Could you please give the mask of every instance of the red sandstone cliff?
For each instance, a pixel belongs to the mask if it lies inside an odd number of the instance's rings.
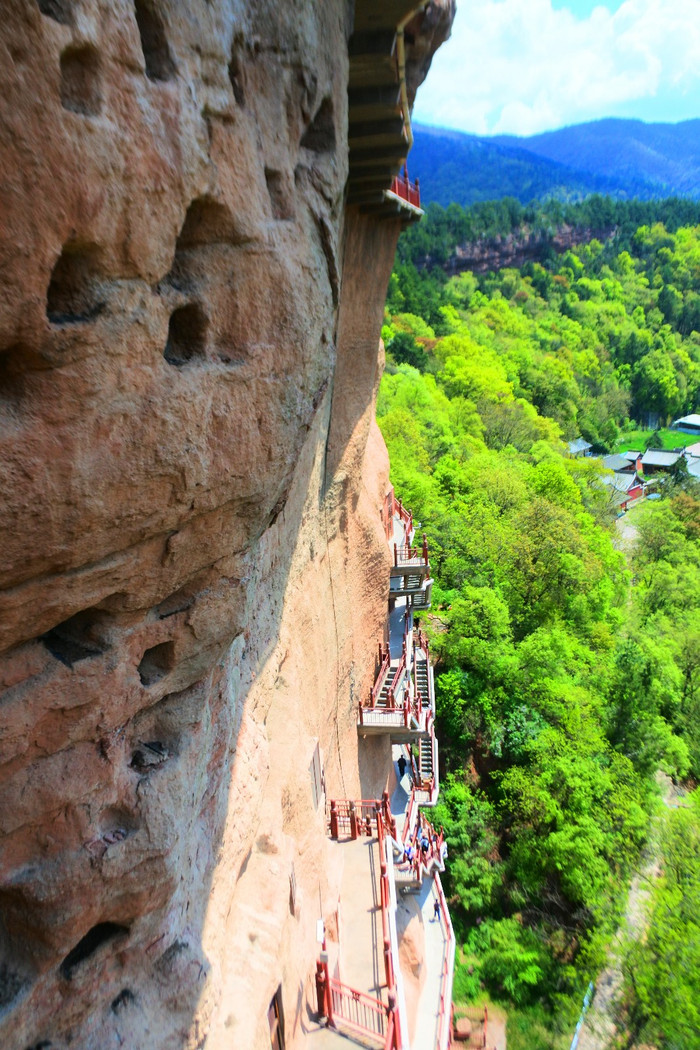
[[[381,791],[388,766],[380,745],[358,757],[355,706],[370,680],[386,607],[386,546],[378,517],[389,465],[373,417],[379,326],[400,221],[346,207],[348,50],[353,6],[343,0],[192,0],[9,0],[3,5],[0,107],[0,484],[3,497],[0,574],[0,1044],[4,1049],[269,1047],[268,1004],[280,988],[289,1046],[303,1044],[317,919],[331,911],[338,875],[328,866],[324,814],[313,787],[313,756],[318,743],[328,785],[345,796]],[[413,92],[453,16],[453,0],[433,0],[410,26],[409,67]],[[411,4],[376,0],[367,18],[389,5],[402,17]]]

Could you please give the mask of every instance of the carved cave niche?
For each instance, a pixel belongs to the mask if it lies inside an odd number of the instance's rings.
[[[170,315],[167,340],[164,352],[165,361],[172,366],[179,368],[200,362],[206,358],[208,320],[200,302],[191,302],[179,307]]]
[[[105,302],[101,292],[101,250],[95,245],[70,241],[65,244],[52,272],[47,292],[47,318],[52,325],[62,325],[82,323],[92,321],[104,310]]]
[[[176,71],[167,36],[164,19],[161,15],[156,0],[134,0],[134,9],[144,58],[146,75],[152,82],[162,82],[170,80],[175,76]]]
[[[301,142],[301,146],[319,154],[332,153],[336,147],[336,134],[333,102],[331,96],[326,96],[323,100],[311,122],[304,133]]]
[[[156,684],[168,674],[175,666],[175,650],[173,641],[167,641],[154,646],[145,651],[138,666],[138,672],[141,684],[148,688]]]
[[[78,613],[41,635],[39,639],[54,658],[71,668],[78,662],[103,655],[111,647],[106,635],[106,630],[110,623],[110,617],[103,610],[92,608]]]
[[[69,46],[61,55],[60,60],[61,83],[60,88],[61,105],[68,111],[85,116],[97,116],[102,109],[101,64],[98,52],[89,45]]]
[[[25,389],[24,368],[28,355],[28,350],[21,343],[17,343],[0,352],[0,431],[4,428],[10,429],[20,423]]]
[[[232,45],[231,55],[228,67],[228,73],[229,79],[236,104],[242,108],[245,106],[245,77],[242,56],[244,48],[244,41],[242,35],[238,34],[234,38]]]
[[[158,286],[157,292],[172,300],[174,293],[179,293],[179,299],[171,313],[164,355],[167,364],[180,368],[201,362],[208,357],[210,321],[202,294],[213,267],[220,265],[209,253],[217,252],[219,256],[228,249],[236,247],[249,239],[236,230],[235,220],[227,206],[209,196],[202,196],[191,201],[177,239],[171,268]],[[229,354],[222,357],[229,364]]]
[[[37,5],[41,14],[61,24],[67,25],[71,25],[73,21],[72,7],[70,0],[37,0]]]
[[[283,171],[266,167],[265,172],[266,183],[271,205],[273,218],[278,221],[294,219],[294,198],[291,181]]]
[[[97,924],[90,929],[66,956],[60,965],[59,970],[62,977],[68,981],[72,979],[79,967],[91,959],[102,949],[109,944],[123,940],[129,933],[129,927],[109,921],[105,921]]]
[[[130,768],[140,775],[147,775],[179,756],[182,747],[192,740],[192,727],[200,723],[202,707],[206,702],[206,677],[183,690],[167,694],[154,704],[136,715],[129,729]]]

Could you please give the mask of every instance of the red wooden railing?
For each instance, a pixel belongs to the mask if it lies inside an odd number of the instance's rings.
[[[440,921],[445,937],[445,949],[443,953],[438,1014],[438,1037],[437,1044],[438,1050],[446,1050],[451,1044],[452,1018],[452,994],[454,955],[454,935],[449,917],[446,901],[439,876],[435,874],[434,885],[440,907]],[[484,1047],[486,1035],[486,1024],[484,1020]]]
[[[393,506],[393,512],[399,519],[404,526],[404,534],[406,542],[410,544],[413,533],[413,517],[412,512],[408,511],[403,505],[400,499],[394,497]]]
[[[402,840],[405,844],[409,844],[413,831],[414,812],[418,805],[415,794],[415,788],[412,788],[406,813]]]
[[[337,979],[329,976],[327,961],[317,961],[316,980],[317,1006],[319,1017],[325,1017],[331,1027],[336,1028],[338,1023],[356,1033],[365,1040],[369,1037],[385,1050],[399,1050],[396,1019],[395,997],[389,995],[389,1002],[386,1006],[381,1000],[346,985]]]
[[[389,795],[385,790],[381,799],[365,800],[330,800],[327,812],[327,826],[331,837],[335,839],[343,837],[357,838],[361,835],[374,835],[376,827],[376,820],[380,821],[385,832],[396,838],[397,834],[395,818],[392,816]]]
[[[414,648],[421,648],[425,654],[426,660],[430,660],[429,643],[427,637],[419,627],[418,630],[414,632]]]
[[[394,177],[391,186],[391,192],[416,207],[420,209],[420,194],[419,181],[417,178],[415,183],[411,181],[405,169],[404,172]]]
[[[369,707],[376,706],[377,699],[383,686],[387,673],[389,672],[391,659],[389,646],[379,643],[379,656],[380,666],[375,681],[374,685],[370,691]]]
[[[397,727],[396,715],[400,714],[403,727],[421,733],[433,733],[434,717],[428,699],[423,697],[419,690],[415,689],[412,696],[410,689],[404,684],[403,700],[396,702],[396,693],[393,687],[388,691],[386,703],[379,706],[370,706],[371,700],[367,703],[358,705],[358,717],[360,726],[382,726],[386,728]],[[394,677],[395,682],[404,671],[399,664],[400,671]]]
[[[427,540],[424,533],[422,546],[407,546],[394,544],[394,566],[398,567],[412,561],[417,561],[423,564],[427,565],[429,560]]]
[[[368,1032],[384,1037],[387,1029],[387,1012],[384,1003],[378,999],[344,985],[334,978],[329,978],[329,986],[333,1016],[341,1018],[345,1024],[363,1034]]]
[[[392,710],[395,706],[395,686],[400,685],[403,676],[406,670],[406,663],[407,657],[405,639],[404,641],[402,655],[400,661],[395,670],[393,677],[392,684],[388,690],[387,701],[387,707]]]
[[[377,811],[383,804],[378,800],[330,800],[328,814],[328,827],[332,838],[337,839],[345,837],[356,839],[361,835],[372,835],[374,831],[374,822]]]
[[[396,977],[393,964],[389,924],[389,913],[390,893],[385,846],[385,832],[384,823],[380,814],[377,814],[378,847],[380,860],[380,895],[382,918],[382,926],[383,952],[386,982],[388,989],[393,992],[395,988]]]
[[[330,1025],[336,1027],[337,1020],[360,1034],[383,1038],[383,1050],[400,1050],[401,1042],[400,1020],[396,1004],[396,978],[392,950],[389,912],[391,897],[385,842],[387,832],[396,838],[396,825],[391,813],[388,792],[384,792],[381,800],[354,802],[331,802],[331,830],[339,807],[347,807],[347,811],[373,807],[380,862],[380,896],[382,920],[382,943],[388,1004],[384,1005],[380,1000],[352,988],[329,976],[327,962],[319,960],[316,973],[316,985],[319,1016],[327,1018]]]
[[[423,698],[419,691],[414,688],[413,697],[404,679],[407,669],[407,655],[408,621],[404,633],[402,657],[395,668],[390,667],[390,654],[388,646],[379,646],[380,667],[367,701],[359,704],[359,724],[377,724],[375,719],[366,723],[366,715],[369,711],[374,714],[403,712],[403,723],[408,728],[411,724],[411,717],[415,718],[422,731],[429,731],[432,724],[432,714],[425,716],[429,698]],[[391,683],[384,702],[380,706],[378,701],[388,675],[391,675]],[[403,685],[403,698],[397,702],[397,695]]]

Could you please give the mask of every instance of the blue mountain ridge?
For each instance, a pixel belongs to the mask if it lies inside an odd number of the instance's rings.
[[[676,195],[700,199],[700,119],[673,124],[646,124],[642,121],[610,118],[528,137],[505,136],[482,137],[446,129],[414,125],[415,143],[408,162],[411,177],[420,177],[423,202],[435,201],[445,207],[453,201],[466,206],[477,201],[512,196],[524,203],[546,196],[575,201],[596,192],[622,199],[635,197],[646,199]]]

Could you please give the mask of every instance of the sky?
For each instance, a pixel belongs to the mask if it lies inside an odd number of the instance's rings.
[[[528,135],[607,116],[633,117],[648,121],[676,121],[700,117],[700,0],[466,0],[457,0],[457,12],[451,37],[436,54],[428,78],[419,91],[414,111],[414,121],[483,135],[504,134]]]

